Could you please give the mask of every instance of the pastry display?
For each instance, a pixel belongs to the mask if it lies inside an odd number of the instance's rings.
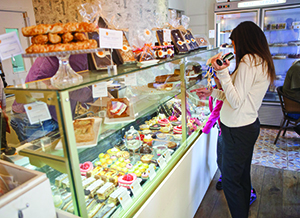
[[[38,53],[53,52],[75,50],[80,50],[98,48],[97,41],[93,40],[94,39],[89,40],[84,33],[89,32],[93,32],[97,31],[97,27],[92,23],[83,22],[79,23],[71,23],[63,24],[59,23],[53,24],[40,24],[35,26],[25,27],[22,28],[22,32],[24,36],[28,37],[32,37],[31,42],[33,44],[26,49],[26,53]]]
[[[155,124],[149,127],[151,131],[152,130],[160,130],[161,126],[159,124]]]
[[[116,152],[116,157],[119,158],[121,157],[125,159],[124,160],[129,158],[130,155],[128,151],[121,151],[117,153]]]
[[[283,54],[280,53],[276,54],[272,54],[272,58],[275,59],[286,59],[287,55],[288,54]]]
[[[154,156],[155,155],[147,154],[145,156],[144,154],[141,158],[141,161],[144,163],[150,163],[152,159]]]
[[[196,37],[195,39],[199,46],[202,47],[207,46],[209,44],[207,40],[203,37]]]
[[[156,76],[155,81],[156,83],[160,83],[173,82],[180,81],[180,76],[178,75],[172,74],[168,74],[170,75],[166,75]]]
[[[165,118],[163,119],[158,120],[158,124],[162,127],[165,127],[169,125],[170,123],[168,119]]]
[[[166,139],[166,134],[160,133],[158,133],[157,136],[157,138],[162,140],[165,139]]]
[[[118,178],[118,183],[120,187],[123,187],[129,189],[131,184],[137,179],[137,175],[133,173],[128,173],[130,174],[127,174]]]
[[[199,47],[199,45],[192,33],[189,29],[185,30],[188,32],[186,34],[191,42],[190,44],[192,44],[194,48],[194,49],[198,49]]]
[[[150,148],[146,145],[145,145],[141,147],[140,152],[142,154],[151,154],[152,152],[151,148]]]
[[[96,192],[104,183],[104,180],[103,182],[100,178],[99,180],[97,180],[89,186],[86,188],[86,192],[87,191],[90,198],[93,198]]]
[[[288,58],[298,58],[296,59],[300,58],[300,54],[290,54],[289,53]]]
[[[173,128],[174,135],[175,134],[182,134],[182,126],[180,125],[176,126]]]
[[[113,183],[109,182],[105,183],[99,190],[97,190],[96,194],[97,192],[98,199],[103,200],[105,200],[114,190],[115,189],[115,185]]]
[[[97,31],[97,27],[92,23],[83,22],[79,23],[70,23],[64,24],[60,23],[52,24],[41,24],[33,26],[25,27],[22,28],[22,34],[27,37],[45,34],[51,33],[54,34],[62,34],[70,32],[93,32]]]
[[[55,179],[55,184],[57,187],[61,187],[62,183],[63,180],[67,178],[68,175],[66,174],[62,174]]]
[[[82,185],[84,189],[86,188],[94,182],[96,181],[96,179],[92,177],[88,178],[82,182]]]
[[[104,49],[95,53],[91,53],[91,55],[94,65],[97,70],[106,69],[108,65],[109,66],[113,64],[111,60],[112,59],[111,52],[109,49]],[[88,33],[88,37],[91,41],[92,39],[95,40],[97,43],[97,47],[101,47],[99,45],[99,34],[96,32],[90,32],[92,33]]]
[[[90,119],[78,119],[73,122],[75,137],[77,143],[85,142],[89,142],[94,140],[95,136],[94,127],[94,121],[96,121],[92,118]]]
[[[149,174],[147,172],[143,172],[141,176],[143,180],[144,179],[148,179],[149,178]]]
[[[147,145],[151,146],[152,144],[153,139],[151,135],[149,133],[147,136],[146,134],[143,140]]]
[[[130,115],[129,112],[129,102],[127,98],[115,98],[117,99],[112,99],[108,101],[107,106],[108,110],[107,111],[107,116],[110,118],[115,118],[126,117]]]
[[[189,52],[189,48],[190,49],[186,42],[186,41],[180,30],[176,29],[172,30],[171,31],[171,38],[175,48],[175,53],[178,54],[183,54]]]
[[[170,141],[165,144],[169,149],[175,149],[177,147],[177,143]]]
[[[119,201],[118,199],[119,195],[123,192],[122,188],[120,188],[116,189],[112,194],[111,193],[108,199],[108,203],[113,203],[114,205],[118,205]]]
[[[93,170],[93,166],[92,162],[89,161],[82,164],[79,164],[80,170],[82,176],[86,176],[86,173],[91,171]]]

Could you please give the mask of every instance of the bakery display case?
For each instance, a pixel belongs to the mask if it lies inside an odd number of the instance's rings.
[[[206,63],[207,59],[218,53],[219,49],[199,50],[165,59],[151,65],[136,66],[136,63],[118,66],[117,71],[97,70],[77,72],[82,78],[82,82],[69,87],[57,88],[51,85],[50,79],[27,83],[20,86],[9,87],[4,90],[8,94],[14,94],[17,102],[33,107],[43,104],[55,106],[59,129],[49,133],[40,135],[38,139],[28,142],[22,142],[18,148],[20,156],[26,157],[27,162],[22,160],[22,166],[46,173],[50,181],[54,204],[58,209],[63,210],[81,217],[133,217],[175,168],[201,135],[201,129],[205,123],[210,113],[206,99],[200,99],[189,90],[207,86],[207,81],[203,78],[206,73]],[[93,102],[87,103],[84,108],[79,102],[74,115],[70,102],[74,94],[80,95],[80,91],[87,87],[91,89],[93,94]],[[37,120],[41,122],[37,116],[33,118]]]

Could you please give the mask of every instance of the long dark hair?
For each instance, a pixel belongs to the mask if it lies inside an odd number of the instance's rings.
[[[255,54],[262,58],[263,62],[263,66],[267,65],[268,69],[267,73],[272,85],[276,77],[275,70],[272,57],[269,48],[267,40],[262,30],[254,23],[250,21],[246,21],[241,23],[235,28],[233,30],[229,38],[234,42],[236,50],[236,67],[234,71],[236,71],[242,58],[247,54],[251,55],[255,59]]]

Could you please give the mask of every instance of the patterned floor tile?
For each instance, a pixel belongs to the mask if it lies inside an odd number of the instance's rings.
[[[253,155],[252,164],[267,166],[282,169],[286,169],[300,172],[300,138],[298,134],[292,131],[287,131],[284,137],[281,135],[278,140],[276,145],[273,145],[278,132],[278,130],[276,129],[261,128],[259,137],[255,145]]]

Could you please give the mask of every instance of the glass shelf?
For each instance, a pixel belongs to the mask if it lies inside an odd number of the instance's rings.
[[[111,73],[106,70],[101,70],[87,71],[77,72],[78,74],[83,76],[83,80],[80,84],[69,87],[63,88],[58,88],[51,85],[51,81],[49,79],[47,80],[39,81],[35,82],[27,83],[22,86],[16,87],[7,87],[11,90],[24,90],[24,89],[33,91],[34,90],[47,91],[51,90],[56,91],[66,91],[70,89],[88,86],[94,83],[104,81],[102,80],[107,80],[124,75],[137,72],[143,69],[146,69],[165,64],[171,62],[175,63],[179,63],[185,58],[191,57],[201,53],[209,51],[204,48],[182,55],[176,55],[172,58],[164,60],[162,60],[157,63],[153,65],[142,66],[138,67],[136,63],[118,66],[117,72]],[[214,48],[216,49],[211,49],[211,51],[217,50],[220,48]]]

